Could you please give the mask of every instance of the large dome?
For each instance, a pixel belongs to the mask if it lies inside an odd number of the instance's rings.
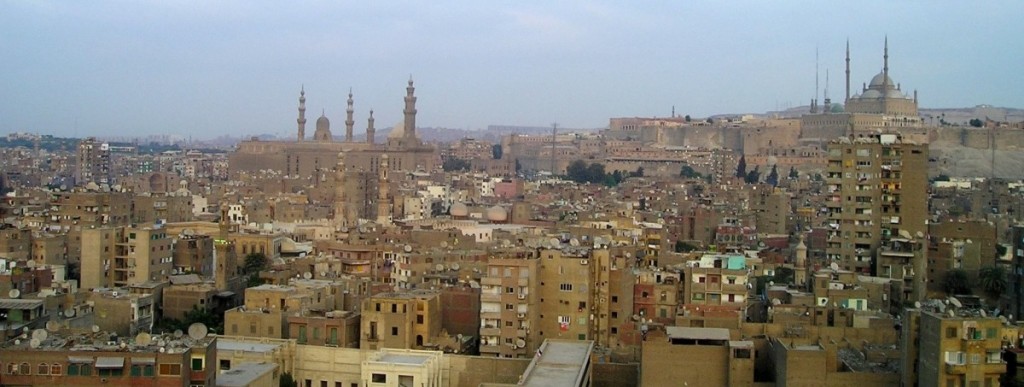
[[[486,212],[486,217],[489,221],[494,222],[503,222],[507,220],[508,214],[506,210],[502,207],[496,204],[495,206],[488,208]]]
[[[873,77],[869,85],[869,88],[882,87],[884,82],[890,86],[896,85],[891,78],[892,77],[887,77],[884,72],[878,74]]]
[[[469,210],[467,206],[461,202],[457,202],[451,206],[450,211],[451,216],[456,217],[465,217],[469,215]]]
[[[877,90],[871,89],[870,89],[861,94],[859,98],[870,99],[876,98],[880,98],[882,97],[882,93]]]
[[[328,118],[324,115],[323,115],[317,119],[316,124],[316,129],[319,130],[329,130],[330,124],[330,122]]]

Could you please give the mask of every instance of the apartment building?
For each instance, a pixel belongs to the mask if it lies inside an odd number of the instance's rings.
[[[519,252],[517,257],[490,259],[485,273],[481,280],[480,337],[481,335],[480,354],[486,356],[512,358],[531,358],[538,347],[541,339],[537,331],[541,317],[538,308],[540,296],[533,290],[539,288],[539,260],[532,251]]]

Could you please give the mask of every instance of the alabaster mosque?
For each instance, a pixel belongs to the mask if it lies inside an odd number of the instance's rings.
[[[241,142],[236,150],[229,155],[230,174],[235,178],[271,173],[313,182],[333,176],[334,192],[334,219],[344,225],[353,225],[360,219],[376,220],[380,223],[390,221],[394,200],[390,192],[390,173],[433,172],[440,164],[440,157],[436,148],[421,141],[416,134],[416,100],[414,84],[410,77],[406,90],[403,121],[394,127],[384,143],[376,143],[373,110],[369,111],[365,141],[357,142],[353,140],[354,118],[354,102],[351,90],[348,95],[344,139],[338,142],[332,135],[329,118],[323,113],[317,118],[312,139],[306,137],[306,100],[304,87],[300,90],[296,139],[292,141],[264,141],[254,138]]]

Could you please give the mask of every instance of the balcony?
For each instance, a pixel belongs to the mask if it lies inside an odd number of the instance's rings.
[[[480,330],[480,335],[483,336],[499,336],[500,334],[500,328],[496,327],[481,327]]]
[[[946,373],[952,375],[963,375],[967,373],[967,366],[964,364],[954,364],[946,363],[945,367],[946,369]],[[1003,366],[1004,370],[1005,372],[1005,366]]]
[[[483,277],[480,281],[481,285],[487,285],[496,286],[501,285],[501,278],[497,277]]]
[[[482,293],[481,296],[481,302],[500,302],[501,300],[501,295],[496,293]]]

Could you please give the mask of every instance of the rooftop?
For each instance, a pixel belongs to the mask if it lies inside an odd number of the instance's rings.
[[[271,363],[242,363],[233,366],[230,370],[221,371],[217,376],[217,386],[234,387],[243,387],[251,385],[261,376],[276,369],[278,365]]]
[[[725,328],[707,328],[679,327],[671,326],[665,328],[667,334],[670,339],[716,340],[729,341],[730,337],[729,330]]]
[[[579,384],[583,377],[582,373],[586,370],[586,364],[589,360],[594,345],[593,341],[573,341],[548,339],[544,341],[536,356],[525,372],[519,386],[575,386]]]

